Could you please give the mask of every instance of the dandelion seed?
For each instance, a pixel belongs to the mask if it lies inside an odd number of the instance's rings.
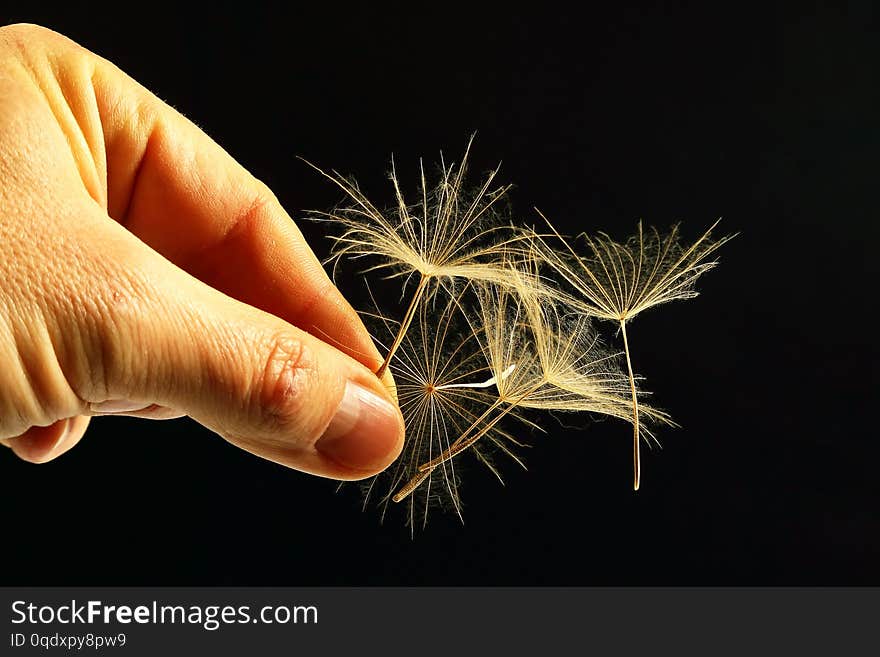
[[[478,344],[471,333],[460,334],[456,327],[466,325],[461,316],[461,296],[467,293],[467,288],[445,299],[423,297],[419,302],[410,328],[401,341],[397,355],[391,366],[406,427],[406,440],[402,454],[392,466],[369,483],[368,498],[379,489],[379,504],[384,518],[390,502],[408,501],[407,522],[413,529],[420,517],[424,525],[431,505],[451,507],[461,518],[461,502],[458,489],[460,477],[453,462],[431,472],[418,472],[419,465],[448,449],[459,435],[481,418],[484,413],[495,401],[492,376]],[[522,464],[512,450],[522,444],[508,432],[494,428],[488,431],[487,440],[493,447]],[[396,336],[399,331],[398,323],[377,315],[387,336]],[[474,453],[498,477],[487,450]],[[471,386],[475,380],[484,383]]]
[[[618,323],[622,334],[632,400],[634,489],[638,491],[641,475],[639,406],[626,328],[626,323],[645,309],[670,301],[691,298],[698,294],[693,288],[696,279],[718,263],[707,259],[735,235],[714,239],[711,234],[721,220],[716,221],[697,241],[687,247],[681,245],[678,225],[673,226],[668,234],[663,237],[654,227],[646,234],[640,221],[637,235],[622,243],[616,242],[604,232],[595,237],[582,235],[590,253],[586,256],[579,255],[568,241],[558,234],[547,219],[539,212],[564,246],[566,254],[561,254],[540,237],[534,240],[542,258],[574,288],[581,298],[581,307],[592,316]]]
[[[465,182],[468,158],[473,139],[472,135],[460,164],[446,164],[441,155],[441,173],[439,182],[431,189],[427,183],[424,168],[420,163],[420,200],[413,204],[404,200],[393,159],[390,177],[397,205],[386,211],[380,210],[362,193],[357,184],[334,171],[328,173],[309,163],[314,168],[342,189],[353,204],[327,212],[313,212],[311,218],[332,221],[342,227],[343,233],[336,238],[331,257],[335,268],[342,258],[375,258],[377,262],[365,271],[388,270],[388,278],[417,276],[418,282],[399,329],[377,374],[384,373],[411,323],[421,298],[438,290],[431,282],[450,282],[454,279],[508,283],[509,269],[501,262],[509,257],[512,248],[525,238],[502,224],[498,203],[512,186],[493,187],[499,168],[490,172],[475,191],[470,191]]]
[[[630,421],[627,380],[616,361],[616,355],[605,352],[587,317],[567,315],[557,302],[534,294],[535,286],[530,283],[522,287],[504,288],[492,285],[478,285],[481,324],[477,332],[498,392],[498,399],[445,451],[419,467],[420,473],[428,472],[452,459],[477,443],[506,415],[518,407],[558,411],[582,411],[611,416]],[[656,419],[665,419],[665,415],[647,406],[640,411]]]

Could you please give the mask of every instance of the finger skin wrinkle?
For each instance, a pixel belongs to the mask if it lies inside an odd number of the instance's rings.
[[[121,207],[118,213],[108,213],[112,218],[117,220],[122,226],[127,227],[130,213],[133,201],[145,164],[149,159],[156,145],[157,135],[161,135],[153,126],[148,133],[144,142],[143,149],[140,155],[137,159],[133,170],[130,175],[130,180],[127,185],[122,185],[127,191],[123,193],[113,205]]]
[[[146,91],[121,95],[114,78],[122,74],[108,62],[99,59],[90,82],[97,98],[97,110],[103,133],[107,162],[107,211],[110,217],[125,225],[128,221],[132,203],[145,163],[153,157],[161,131],[157,130],[157,125],[160,120]]]
[[[126,74],[111,62],[89,51],[85,51],[92,65],[89,81],[92,93],[96,100],[97,122],[106,151],[108,200],[107,209],[111,217],[120,221],[125,216],[137,178],[136,173],[151,151],[148,147],[162,117],[162,103],[152,93]]]
[[[29,392],[30,381],[26,365],[17,345],[18,341],[15,336],[11,336],[12,342],[9,349],[4,349],[5,345],[0,343],[0,354],[5,364],[0,392],[0,437],[7,438],[16,436],[25,430],[32,424],[31,419],[35,410],[32,406],[33,399]]]
[[[20,366],[30,393],[28,397],[34,401],[27,415],[33,424],[43,426],[53,423],[58,417],[69,413],[76,413],[79,409],[78,397],[71,408],[68,399],[72,393],[58,363],[45,323],[45,317],[17,332],[16,339]]]
[[[107,175],[106,156],[102,128],[94,89],[92,82],[95,66],[84,57],[71,58],[65,57],[61,66],[55,57],[50,60],[58,82],[57,87],[62,97],[58,100],[56,114],[66,136],[85,187],[89,194],[102,208],[107,209]]]
[[[55,348],[71,386],[80,398],[87,401],[102,401],[114,395],[125,396],[136,380],[147,375],[144,371],[133,372],[127,364],[131,356],[130,351],[145,343],[154,317],[162,315],[163,303],[155,293],[150,271],[150,255],[124,251],[119,243],[106,239],[100,248],[71,255],[64,260],[75,264],[73,284],[51,314],[56,317]],[[127,259],[103,255],[125,253]]]
[[[313,387],[316,376],[315,369],[316,364],[301,340],[289,335],[280,335],[274,339],[262,375],[262,379],[258,385],[259,396],[257,401],[259,414],[268,425],[270,432],[277,435],[278,428],[284,434],[301,434],[301,431],[287,431],[302,426],[304,412],[303,403],[307,396],[306,391]]]
[[[267,229],[266,222],[271,221],[267,206],[278,203],[273,194],[266,188],[256,192],[246,208],[242,211],[234,214],[226,229],[222,233],[216,242],[199,251],[192,254],[192,259],[197,259],[210,252],[218,249],[222,249],[230,243],[240,237],[249,238]]]
[[[0,416],[0,437],[11,437],[19,434],[32,425],[47,426],[59,418],[77,414],[81,407],[80,401],[69,385],[56,356],[46,316],[30,317],[10,317],[8,327],[9,349],[0,350],[0,354],[8,352],[3,361],[6,365],[0,375],[0,406],[4,409]]]
[[[32,26],[13,26],[11,42],[17,52],[16,61],[42,96],[68,146],[69,151],[85,190],[101,207],[106,207],[106,166],[103,135],[94,91],[90,83],[94,69],[89,53],[71,41],[46,29]],[[46,38],[56,41],[59,47],[55,49],[45,47]],[[35,46],[28,37],[41,47]]]

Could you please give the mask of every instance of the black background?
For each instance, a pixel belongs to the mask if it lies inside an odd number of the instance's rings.
[[[97,418],[82,444],[55,462],[37,467],[0,453],[3,584],[880,584],[880,491],[874,471],[880,452],[870,407],[877,386],[873,317],[876,305],[877,178],[880,129],[878,23],[868,2],[837,11],[809,3],[766,7],[754,15],[668,2],[613,9],[608,2],[574,16],[567,7],[538,3],[528,9],[466,10],[327,6],[278,13],[254,3],[192,11],[122,3],[114,9],[0,10],[0,20],[41,22],[105,56],[195,121],[276,192],[293,216],[337,203],[340,195],[295,156],[357,175],[363,189],[383,203],[392,201],[385,175],[392,152],[411,191],[419,156],[458,155],[474,129],[473,171],[484,171],[503,159],[502,180],[517,183],[511,202],[525,217],[536,204],[566,231],[604,229],[624,237],[640,218],[663,227],[680,219],[691,238],[721,215],[724,230],[742,234],[721,251],[721,265],[701,280],[698,299],[653,310],[632,324],[633,358],[656,399],[683,427],[662,432],[663,449],[645,453],[642,491],[632,492],[628,426],[609,422],[568,430],[552,422],[527,455],[529,473],[505,467],[506,487],[477,467],[464,480],[465,523],[438,515],[413,539],[399,522],[379,524],[375,512],[361,513],[358,494],[242,453],[189,420],[155,423],[124,418]],[[320,256],[329,246],[316,224],[301,225]],[[344,290],[357,299],[361,283],[352,276]]]

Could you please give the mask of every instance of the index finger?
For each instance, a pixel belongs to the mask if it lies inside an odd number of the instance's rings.
[[[358,315],[337,289],[274,194],[196,126],[107,61],[94,57],[93,83],[106,155],[108,213],[163,256],[208,284],[234,298],[271,313],[325,340],[375,371],[382,359]]]

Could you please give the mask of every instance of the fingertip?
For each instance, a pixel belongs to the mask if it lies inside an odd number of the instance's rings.
[[[84,416],[78,416],[73,418],[64,419],[44,427],[34,426],[18,437],[8,440],[7,444],[20,459],[36,464],[48,463],[69,450],[78,443],[83,436],[89,424],[89,418]]]
[[[398,457],[403,448],[404,430],[402,417],[396,406],[375,392],[352,381],[347,381],[343,396],[329,424],[315,445],[316,451],[324,458],[348,472],[348,476],[338,476],[347,479],[361,479],[382,471]]]
[[[226,435],[227,440],[251,453],[284,466],[317,476],[346,481],[361,480],[377,474],[386,468],[398,458],[403,449],[405,434],[403,418],[396,404],[392,403],[387,392],[375,377],[367,373],[363,378],[356,376],[357,382],[350,380],[345,386],[344,392],[331,418],[317,439],[305,445],[298,441],[255,439],[237,435]]]

